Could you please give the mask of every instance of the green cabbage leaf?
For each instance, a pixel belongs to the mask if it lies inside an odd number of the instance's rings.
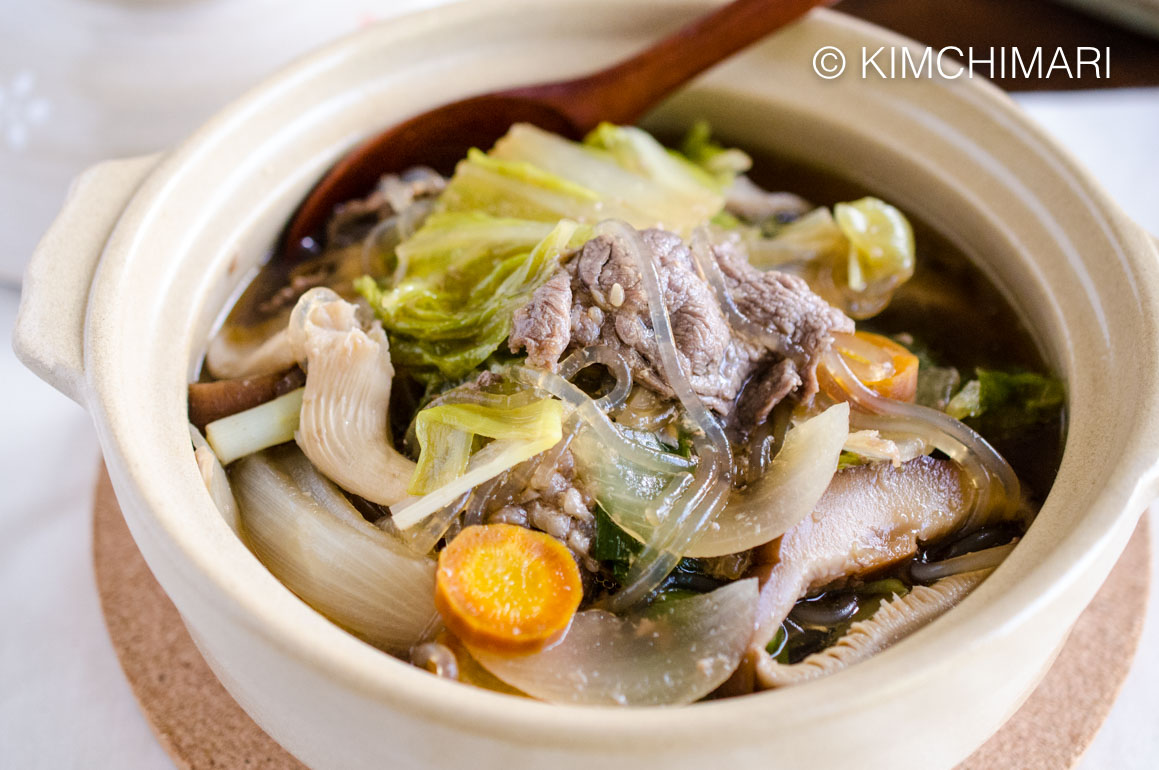
[[[564,254],[577,248],[590,237],[590,228],[568,220],[554,224],[496,217],[478,212],[436,214],[397,251],[404,277],[390,289],[365,276],[354,286],[369,303],[391,335],[391,359],[396,365],[435,368],[447,379],[461,378],[485,361],[510,334],[514,310],[527,303],[534,291],[545,283],[557,269]]]
[[[553,399],[542,399],[530,403],[511,407],[501,407],[470,403],[437,405],[420,411],[416,420],[416,435],[420,450],[419,459],[407,493],[414,495],[422,495],[449,484],[466,474],[476,436],[492,439],[525,441],[521,455],[525,459],[554,445],[561,437],[562,403]]]
[[[945,411],[955,419],[964,420],[989,438],[1007,437],[1055,418],[1064,406],[1066,396],[1064,384],[1054,377],[1030,372],[1006,372],[978,368],[976,378],[968,382],[950,401]]]

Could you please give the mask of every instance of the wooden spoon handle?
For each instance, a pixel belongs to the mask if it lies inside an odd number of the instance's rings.
[[[603,120],[618,124],[631,124],[666,95],[705,70],[803,15],[818,4],[830,4],[836,0],[736,0],[704,17],[700,18],[640,53],[601,72],[573,81],[517,90],[517,94],[547,102],[571,119],[576,128],[586,132]]]

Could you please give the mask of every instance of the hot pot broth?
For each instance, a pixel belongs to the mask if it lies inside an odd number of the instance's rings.
[[[714,200],[727,200],[737,157],[710,143],[659,172],[647,138],[609,127],[592,154],[602,163],[621,151],[616,185],[646,180],[635,195],[662,192],[699,211],[674,234],[597,220],[540,224],[544,212],[483,195],[489,174],[581,200],[603,178],[543,176],[519,152],[575,151],[528,131],[461,165],[453,180],[395,204],[399,183],[338,214],[346,222],[302,249],[295,260],[268,263],[250,283],[212,344],[202,382],[191,387],[191,421],[207,430],[216,457],[198,456],[222,507],[240,509],[240,531],[255,552],[295,593],[356,635],[445,677],[558,702],[652,705],[792,684],[850,664],[891,643],[882,619],[892,612],[903,636],[955,604],[1009,552],[1045,497],[1060,460],[1063,432],[1062,395],[1015,311],[967,258],[936,232],[833,174],[776,157],[757,157],[748,176],[762,188],[795,194],[758,200],[779,210],[760,221],[733,211],[712,217]],[[828,527],[893,532],[831,574],[785,566],[820,558],[808,530]],[[850,245],[847,268],[831,239],[890,236],[901,250],[910,226],[917,257],[885,268]],[[932,428],[906,432],[928,412],[907,405],[931,381],[945,391]],[[911,529],[897,525],[902,497],[924,507]],[[266,438],[229,452],[239,421]],[[644,204],[611,197],[600,204],[629,218]],[[356,554],[326,581],[312,574],[349,551]],[[309,531],[319,552],[303,556],[287,543]],[[1033,399],[1035,420],[1012,425],[1020,400]],[[748,265],[758,262],[803,278],[773,279]],[[837,661],[832,644],[844,636],[857,657]],[[378,383],[349,389],[356,372],[376,374]],[[723,329],[718,346],[689,347]],[[349,406],[370,389],[376,405]],[[824,256],[800,258],[801,241]],[[299,448],[265,449],[294,437]],[[945,410],[978,428],[990,446]],[[833,303],[862,318],[854,325]],[[1021,484],[1001,474],[1007,461]],[[460,292],[440,306],[438,292]]]

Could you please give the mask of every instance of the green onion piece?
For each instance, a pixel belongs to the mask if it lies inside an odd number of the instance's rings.
[[[276,445],[292,441],[298,428],[303,396],[305,388],[299,388],[255,407],[215,421],[206,426],[206,440],[222,464],[226,465],[242,457]]]

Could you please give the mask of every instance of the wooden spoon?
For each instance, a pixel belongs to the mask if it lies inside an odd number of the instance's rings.
[[[422,164],[448,173],[471,147],[488,148],[514,124],[522,121],[573,138],[580,138],[603,121],[629,125],[670,92],[713,65],[799,17],[818,4],[834,0],[737,0],[686,26],[638,54],[614,66],[579,79],[500,91],[448,104],[412,118],[369,139],[340,160],[309,193],[290,222],[282,243],[281,255],[303,248],[321,229],[337,204],[366,194],[382,175]]]

